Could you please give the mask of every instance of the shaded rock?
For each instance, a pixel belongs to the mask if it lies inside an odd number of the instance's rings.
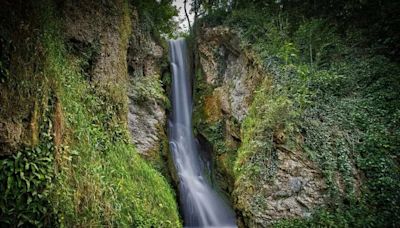
[[[9,155],[16,151],[19,147],[19,144],[21,140],[22,128],[22,124],[11,121],[0,120],[0,156]]]
[[[269,76],[258,63],[250,52],[240,47],[237,35],[230,29],[221,26],[213,28],[202,28],[197,40],[199,63],[202,73],[202,80],[198,83],[204,83],[203,87],[211,90],[202,91],[201,101],[194,112],[204,110],[206,120],[211,120],[200,123],[206,125],[203,131],[213,127],[213,122],[223,121],[223,140],[217,141],[210,136],[210,141],[219,145],[223,144],[225,150],[234,152],[223,152],[216,157],[217,170],[224,176],[235,176],[234,188],[231,197],[235,207],[242,217],[246,227],[269,227],[275,220],[309,216],[313,209],[325,204],[326,194],[326,186],[321,172],[301,149],[288,147],[284,144],[288,141],[282,126],[277,126],[272,136],[273,151],[269,151],[272,162],[265,160],[265,166],[271,167],[271,174],[264,173],[253,176],[242,176],[238,177],[231,173],[233,169],[226,168],[230,161],[240,147],[242,139],[241,124],[248,114],[251,105],[257,88],[263,78]],[[253,177],[257,180],[249,180]]]
[[[146,156],[159,156],[152,153],[160,153],[159,149],[162,147],[163,140],[166,140],[166,135],[165,128],[167,119],[165,109],[158,97],[154,94],[139,94],[141,91],[133,91],[136,96],[129,96],[129,102],[128,125],[131,135],[132,142],[136,145],[138,152]],[[134,84],[141,84],[146,87],[152,87],[156,86],[162,90],[162,86],[160,81],[161,75],[161,69],[160,64],[164,55],[164,51],[162,47],[155,42],[150,33],[142,28],[138,22],[140,20],[133,20],[132,29],[134,31],[129,39],[129,43],[127,59],[129,70],[130,89],[127,90],[135,89]],[[133,18],[137,18],[138,16],[136,11],[133,11]],[[155,88],[143,88],[143,90],[150,91]],[[156,158],[148,158],[151,159],[158,159]]]
[[[259,67],[252,65],[244,50],[239,49],[237,36],[230,30],[224,27],[210,28],[212,29],[205,28],[203,34],[197,41],[199,56],[199,60],[206,84],[211,87],[216,85],[215,90],[223,92],[221,106],[225,113],[234,117],[240,121],[245,117],[252,100],[254,91],[262,77],[262,72],[259,71]]]
[[[74,40],[87,44],[97,52],[91,61],[92,66],[91,75],[92,80],[102,84],[111,83],[122,83],[127,81],[126,68],[127,70],[126,59],[127,42],[126,35],[130,27],[130,19],[124,17],[117,11],[110,13],[110,9],[123,2],[121,1],[112,2],[102,1],[95,2],[90,0],[85,0],[81,1],[64,1],[63,12],[65,19],[65,24],[64,29],[67,40]]]

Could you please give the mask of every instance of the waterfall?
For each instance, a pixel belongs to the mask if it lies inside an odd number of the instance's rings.
[[[172,92],[171,96],[172,106],[172,111],[169,121],[169,132],[170,148],[179,180],[179,188],[181,207],[183,214],[185,226],[190,227],[235,227],[235,216],[232,210],[216,191],[212,188],[204,174],[205,165],[199,155],[199,150],[192,131],[192,95],[190,71],[188,64],[188,54],[185,40],[180,39],[169,41],[169,51],[172,76]]]

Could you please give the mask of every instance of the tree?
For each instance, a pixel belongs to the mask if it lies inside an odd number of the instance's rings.
[[[191,30],[191,25],[189,15],[187,11],[187,0],[184,0],[184,10],[186,18],[188,22],[189,30]]]

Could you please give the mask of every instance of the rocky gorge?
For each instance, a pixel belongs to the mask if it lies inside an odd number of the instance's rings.
[[[268,154],[275,164],[273,181],[255,177],[256,183],[250,181],[251,177],[246,174],[235,177],[234,163],[246,134],[239,124],[246,118],[260,84],[270,76],[268,71],[259,64],[254,54],[241,48],[238,35],[227,27],[216,27],[210,28],[204,27],[198,34],[202,34],[196,41],[198,50],[200,74],[197,83],[199,90],[196,112],[205,115],[199,118],[198,132],[214,145],[215,164],[222,182],[228,178],[231,182],[223,186],[231,195],[235,207],[244,219],[246,225],[251,227],[261,223],[265,225],[282,218],[299,217],[305,217],[310,216],[311,211],[317,207],[323,205],[326,194],[326,186],[322,177],[321,171],[313,162],[308,159],[306,154],[297,148],[291,148],[285,145],[286,139],[281,129],[277,129],[272,138],[274,154]],[[257,199],[265,199],[261,206]],[[220,134],[219,138],[214,137],[214,134]],[[206,92],[200,89],[207,88]]]
[[[393,3],[383,3],[378,6],[371,2],[351,3],[344,1],[333,2],[334,10],[323,2],[305,1],[300,4],[284,1],[189,1],[195,18],[188,32],[177,31],[178,23],[174,17],[178,12],[172,1],[70,0],[6,1],[0,3],[0,216],[0,226],[77,227],[179,227],[191,225],[186,220],[181,184],[196,183],[212,190],[203,191],[218,198],[202,198],[206,208],[219,200],[233,207],[236,223],[240,227],[398,227],[399,205],[399,93],[398,34],[395,17],[400,5]],[[174,96],[176,77],[167,41],[184,35],[188,46],[187,73],[189,103],[173,103]],[[183,106],[191,119],[185,127],[194,127],[188,137],[179,132],[172,138],[173,115]],[[192,179],[199,178],[198,182],[188,181],[181,166],[191,167],[175,154],[194,152]],[[178,136],[190,138],[190,151]],[[179,141],[184,148],[176,149]],[[196,225],[199,218],[191,218]]]

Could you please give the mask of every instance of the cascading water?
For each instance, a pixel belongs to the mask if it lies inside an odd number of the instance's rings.
[[[197,145],[192,130],[192,104],[191,81],[190,73],[188,65],[188,57],[186,43],[183,39],[169,41],[169,50],[172,73],[172,114],[169,121],[169,133],[170,147],[176,169],[179,179],[179,187],[181,207],[183,214],[185,226],[208,227],[235,227],[235,216],[233,211],[228,205],[209,184],[207,180],[204,176],[204,162],[200,158]]]

